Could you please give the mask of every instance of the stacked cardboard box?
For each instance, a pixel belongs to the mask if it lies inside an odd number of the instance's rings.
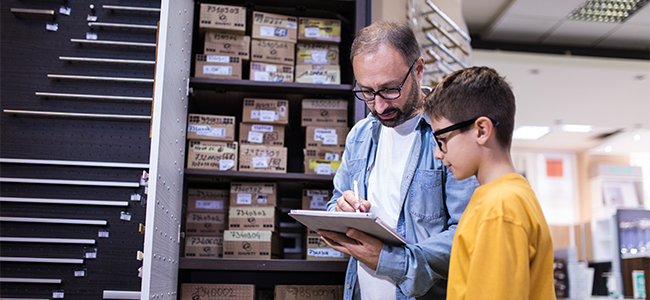
[[[340,84],[341,80],[341,75],[339,61],[339,44],[341,37],[341,20],[306,18],[301,17],[299,20],[298,42],[296,53],[297,60],[295,75],[295,82],[318,84]]]
[[[304,169],[306,174],[315,174],[330,175],[335,173],[339,166],[345,146],[345,141],[348,132],[347,121],[347,101],[343,100],[315,99],[304,99],[302,102],[302,125],[306,130],[306,142],[304,152]]]
[[[231,116],[225,116],[198,114],[189,114],[187,136],[189,143],[187,154],[187,169],[194,169],[223,170],[237,170],[237,164],[238,144],[234,141],[235,133],[235,117]]]
[[[258,172],[286,173],[287,169],[287,148],[283,147],[284,143],[285,127],[288,122],[289,113],[288,108],[288,100],[278,99],[258,99],[244,98],[242,121],[240,125],[240,140],[242,143],[240,148],[239,165],[239,171]]]
[[[257,81],[286,82],[294,82],[293,76],[295,61],[295,47],[297,32],[297,17],[254,11],[252,25],[251,59],[250,74],[250,80]]]
[[[349,255],[343,253],[335,250],[325,243],[315,231],[307,228],[306,248],[306,260],[322,260],[345,261],[349,260]],[[333,196],[330,190],[323,190],[303,189],[302,194],[302,209],[309,210],[327,210],[327,204]]]
[[[188,189],[185,223],[185,230],[186,234],[185,243],[185,257],[198,258],[211,258],[222,257],[223,234],[225,229],[227,229],[227,219],[226,214],[229,206],[230,192],[226,190],[200,189]]]
[[[255,295],[256,289],[255,285],[235,284],[208,284],[202,283],[200,284],[186,283],[181,284],[180,300],[195,300],[199,299],[208,300],[256,300]]]

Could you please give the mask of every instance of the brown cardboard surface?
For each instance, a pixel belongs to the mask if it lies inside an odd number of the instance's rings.
[[[297,37],[298,18],[291,16],[268,13],[264,12],[254,11],[253,16],[252,38],[257,39],[275,40],[296,43]]]
[[[295,63],[295,43],[279,41],[274,41],[258,39],[253,39],[251,45],[251,60],[258,62],[265,62],[275,64],[280,64],[293,66]]]
[[[242,145],[240,150],[239,163],[239,171],[256,172],[285,173],[287,172],[287,148],[285,147],[262,146]]]
[[[226,32],[230,32],[243,35],[246,29],[246,8],[244,7],[202,3],[200,9],[200,13],[199,28],[202,30],[216,30]]]
[[[244,60],[248,60],[250,57],[250,36],[222,33],[209,31],[205,33],[204,48],[203,54],[208,55],[219,55],[224,56],[239,57]]]
[[[230,205],[235,206],[243,206],[247,205],[256,206],[277,206],[277,187],[276,183],[264,182],[232,182],[230,190]]]
[[[341,80],[340,65],[331,65],[309,64],[304,64],[302,65],[296,65],[295,72],[295,77],[294,81],[300,83],[323,84],[340,84]]]
[[[263,259],[282,258],[282,242],[279,234],[268,231],[259,231],[249,230],[245,231],[241,230],[228,230],[224,232],[224,239],[223,254],[224,258],[236,258],[259,259]]]
[[[240,57],[197,54],[195,62],[195,77],[221,79],[242,79],[242,62]]]
[[[276,207],[235,206],[231,206],[228,218],[229,230],[248,230],[271,231],[276,231],[279,219]]]
[[[342,300],[344,294],[343,285],[275,285],[275,300]]]
[[[288,100],[280,99],[265,99],[245,98],[243,107],[242,122],[251,123],[278,124],[288,124],[289,108]]]
[[[327,210],[327,204],[330,200],[332,198],[332,194],[331,190],[309,189],[302,189],[302,209],[307,210]]]
[[[238,146],[237,142],[224,142],[210,141],[190,140],[187,155],[188,159],[187,168],[190,169],[226,170],[237,170],[237,166]]]
[[[254,123],[244,123],[240,123],[239,137],[240,144],[262,145],[273,146],[284,146],[285,129],[285,125],[258,124]]]
[[[255,285],[231,284],[198,284],[182,283],[181,286],[180,300],[255,300]]]
[[[222,236],[225,229],[227,229],[227,217],[225,213],[204,213],[188,212],[186,215],[186,222],[185,231],[187,236]]]
[[[321,239],[319,235],[307,235],[307,249],[306,260],[315,260],[338,261],[349,261],[349,255],[343,253],[335,250],[328,245]]]
[[[185,258],[213,258],[222,257],[223,236],[206,237],[202,236],[187,236],[185,239]]]
[[[306,149],[330,149],[336,152],[345,150],[345,141],[349,130],[347,127],[329,126],[306,126]]]
[[[250,66],[250,70],[249,79],[253,81],[274,82],[294,82],[294,67],[289,65],[273,64],[269,63],[255,62],[251,62]]]
[[[186,212],[200,212],[209,213],[226,212],[228,209],[230,201],[230,190],[205,189],[188,189]]]
[[[301,122],[301,126],[336,126],[347,127],[348,119],[348,110],[347,112],[348,102],[344,100],[316,99],[302,99]]]
[[[305,174],[311,174],[330,175],[335,174],[339,167],[340,167],[341,159],[344,150],[326,149],[304,149],[304,168]]]
[[[318,64],[339,65],[339,57],[340,53],[338,44],[307,43],[297,43],[296,50],[296,65],[303,64]]]
[[[205,115],[207,114],[188,114],[188,122],[187,139],[194,140],[203,140],[226,141],[234,141],[235,131],[235,117],[233,116]]]
[[[303,40],[312,41],[332,42],[339,43],[341,40],[341,20],[329,19],[308,18],[300,17],[299,20],[299,27],[298,40],[303,41]]]

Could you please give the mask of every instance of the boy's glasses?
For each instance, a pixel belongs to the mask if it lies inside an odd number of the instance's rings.
[[[356,98],[365,102],[370,102],[374,101],[376,96],[378,95],[382,98],[386,100],[393,100],[399,98],[401,95],[401,91],[407,79],[417,60],[413,62],[413,63],[409,69],[403,81],[398,87],[385,89],[379,91],[369,90],[354,90],[352,91]],[[356,79],[355,81],[355,87],[357,87]]]
[[[435,139],[441,152],[447,154],[447,146],[446,144],[450,136],[445,137],[441,139],[440,135],[459,129],[467,127],[473,124],[480,117],[477,117],[472,119],[454,124],[445,128],[441,129],[437,131],[433,132],[434,139]],[[491,119],[494,127],[500,124],[494,121]]]

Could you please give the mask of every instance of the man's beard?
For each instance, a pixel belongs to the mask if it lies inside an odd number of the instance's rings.
[[[383,116],[389,114],[395,111],[397,112],[393,118],[389,119],[382,119],[379,115],[374,108],[371,112],[381,123],[381,124],[387,127],[395,127],[400,125],[407,121],[414,113],[420,109],[420,94],[421,92],[417,83],[413,77],[411,86],[411,90],[408,96],[407,100],[404,104],[402,108],[390,106],[383,112]],[[385,100],[390,103],[391,100]]]

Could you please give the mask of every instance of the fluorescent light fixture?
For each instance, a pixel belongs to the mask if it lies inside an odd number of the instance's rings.
[[[585,133],[590,132],[594,130],[594,127],[590,125],[578,125],[570,124],[566,124],[561,126],[561,130],[567,132]]]
[[[532,140],[536,140],[547,134],[551,131],[550,127],[542,126],[520,126],[514,130],[513,135],[513,139]]]
[[[635,141],[639,141],[641,139],[641,135],[639,134],[637,134],[633,136],[633,138]]]
[[[605,148],[605,152],[607,153],[612,152],[613,149],[612,146],[606,146]]]
[[[567,18],[570,20],[586,21],[601,22],[623,22],[647,4],[650,0],[586,0],[569,14]]]

